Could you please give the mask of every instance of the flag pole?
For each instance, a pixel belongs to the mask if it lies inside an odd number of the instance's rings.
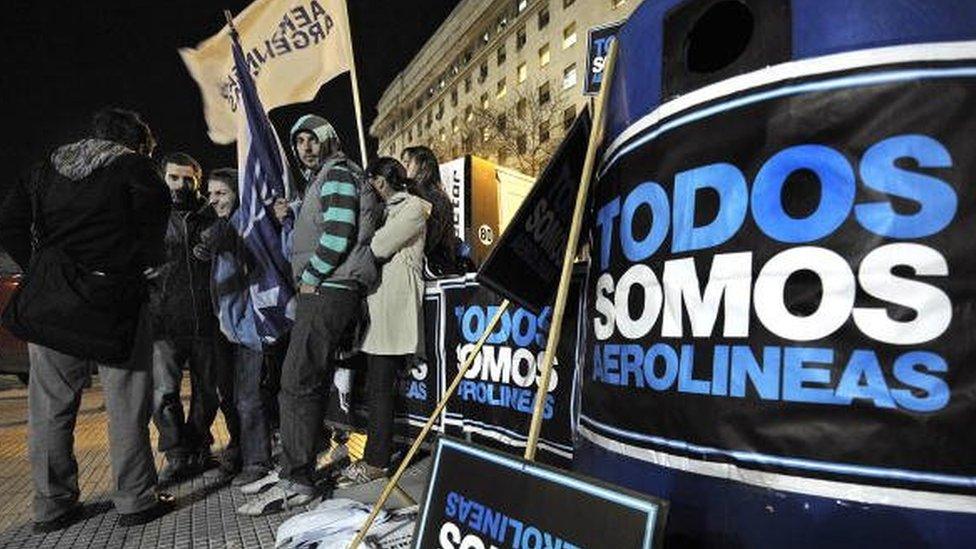
[[[346,0],[342,0],[343,12],[346,27],[348,32],[350,61],[350,69],[351,83],[354,107],[356,117],[359,145],[361,156],[362,168],[365,169],[368,163],[361,102],[359,90],[358,76],[354,51],[352,41],[352,33],[347,2]]]
[[[557,347],[560,337],[572,272],[582,226],[582,221],[596,160],[597,150],[601,138],[605,115],[605,104],[616,59],[616,41],[610,47],[601,88],[596,100],[593,120],[580,183],[578,190],[566,248],[563,259],[562,268],[541,368],[541,374],[535,398],[534,409],[524,456],[526,460],[534,461],[541,430],[546,398]]]
[[[370,514],[359,530],[349,547],[351,549],[356,549],[363,540],[365,536],[394,489],[399,489],[397,484],[432,428],[437,417],[441,415],[449,400],[454,394],[463,378],[475,361],[487,339],[494,331],[497,324],[511,303],[506,299],[501,303],[492,319],[490,320],[483,333],[460,367],[456,375],[401,462],[396,472],[391,476],[378,500],[374,505]]]

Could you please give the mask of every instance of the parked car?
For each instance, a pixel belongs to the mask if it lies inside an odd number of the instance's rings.
[[[16,338],[5,329],[0,326],[0,373],[17,375],[26,385],[29,374],[29,364],[27,346],[25,342]],[[20,282],[22,272],[18,265],[4,252],[0,250],[0,312],[4,309]]]

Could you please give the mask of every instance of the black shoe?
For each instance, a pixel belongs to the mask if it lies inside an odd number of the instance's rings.
[[[189,457],[180,456],[178,457],[166,457],[166,462],[158,475],[158,484],[162,487],[170,486],[188,480],[200,472]]]
[[[32,528],[33,534],[45,534],[61,530],[67,528],[82,518],[82,505],[76,504],[73,508],[56,518],[48,521],[34,522]]]
[[[136,526],[143,525],[162,517],[175,509],[174,503],[170,500],[165,499],[161,496],[155,505],[145,510],[134,513],[120,514],[118,520],[118,525],[125,528]],[[167,497],[171,499],[171,495]]]

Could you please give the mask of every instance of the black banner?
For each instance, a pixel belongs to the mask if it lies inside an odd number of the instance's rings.
[[[423,508],[414,539],[414,547],[523,549],[534,548],[572,549],[593,548],[647,548],[660,545],[660,537],[667,514],[666,502],[586,479],[524,460],[516,459],[449,439],[440,439]]]
[[[546,307],[538,314],[521,307],[513,306],[506,311],[495,330],[490,336],[447,407],[445,424],[457,428],[481,442],[493,441],[516,448],[524,448],[526,443],[551,316],[551,307]],[[583,278],[575,277],[571,288],[561,339],[558,346],[543,417],[539,448],[565,464],[572,458],[572,417],[575,367],[578,350],[578,334],[582,330],[579,298]],[[468,278],[441,282],[446,320],[444,325],[442,353],[446,380],[452,379],[496,312],[503,298]]]
[[[593,261],[588,290],[592,335],[584,372],[582,425],[598,439],[702,460],[733,462],[755,469],[893,487],[976,494],[976,397],[976,369],[973,365],[976,304],[976,155],[971,144],[976,131],[976,68],[949,63],[936,65],[903,65],[787,81],[688,109],[634,133],[610,154],[596,190]]]
[[[496,292],[538,313],[553,302],[561,269],[590,134],[591,121],[588,109],[584,109],[567,133],[566,137],[518,210],[507,228],[478,272],[478,280]]]

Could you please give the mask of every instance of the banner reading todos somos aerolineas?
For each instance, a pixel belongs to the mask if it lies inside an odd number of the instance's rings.
[[[323,84],[349,70],[352,62],[350,35],[345,0],[257,0],[234,18],[247,64],[265,108],[270,109],[283,105],[312,100]],[[238,77],[230,51],[230,38],[226,26],[222,30],[196,47],[180,49],[180,53],[191,75],[200,87],[209,136],[217,144],[233,143],[237,136],[237,111],[241,109]]]
[[[690,95],[632,126],[607,148],[596,189],[591,272],[587,291],[590,335],[584,375],[582,433],[600,447],[684,471],[859,502],[973,513],[976,509],[976,240],[976,153],[976,42],[901,46],[873,54],[840,55],[829,61],[800,62]]]

